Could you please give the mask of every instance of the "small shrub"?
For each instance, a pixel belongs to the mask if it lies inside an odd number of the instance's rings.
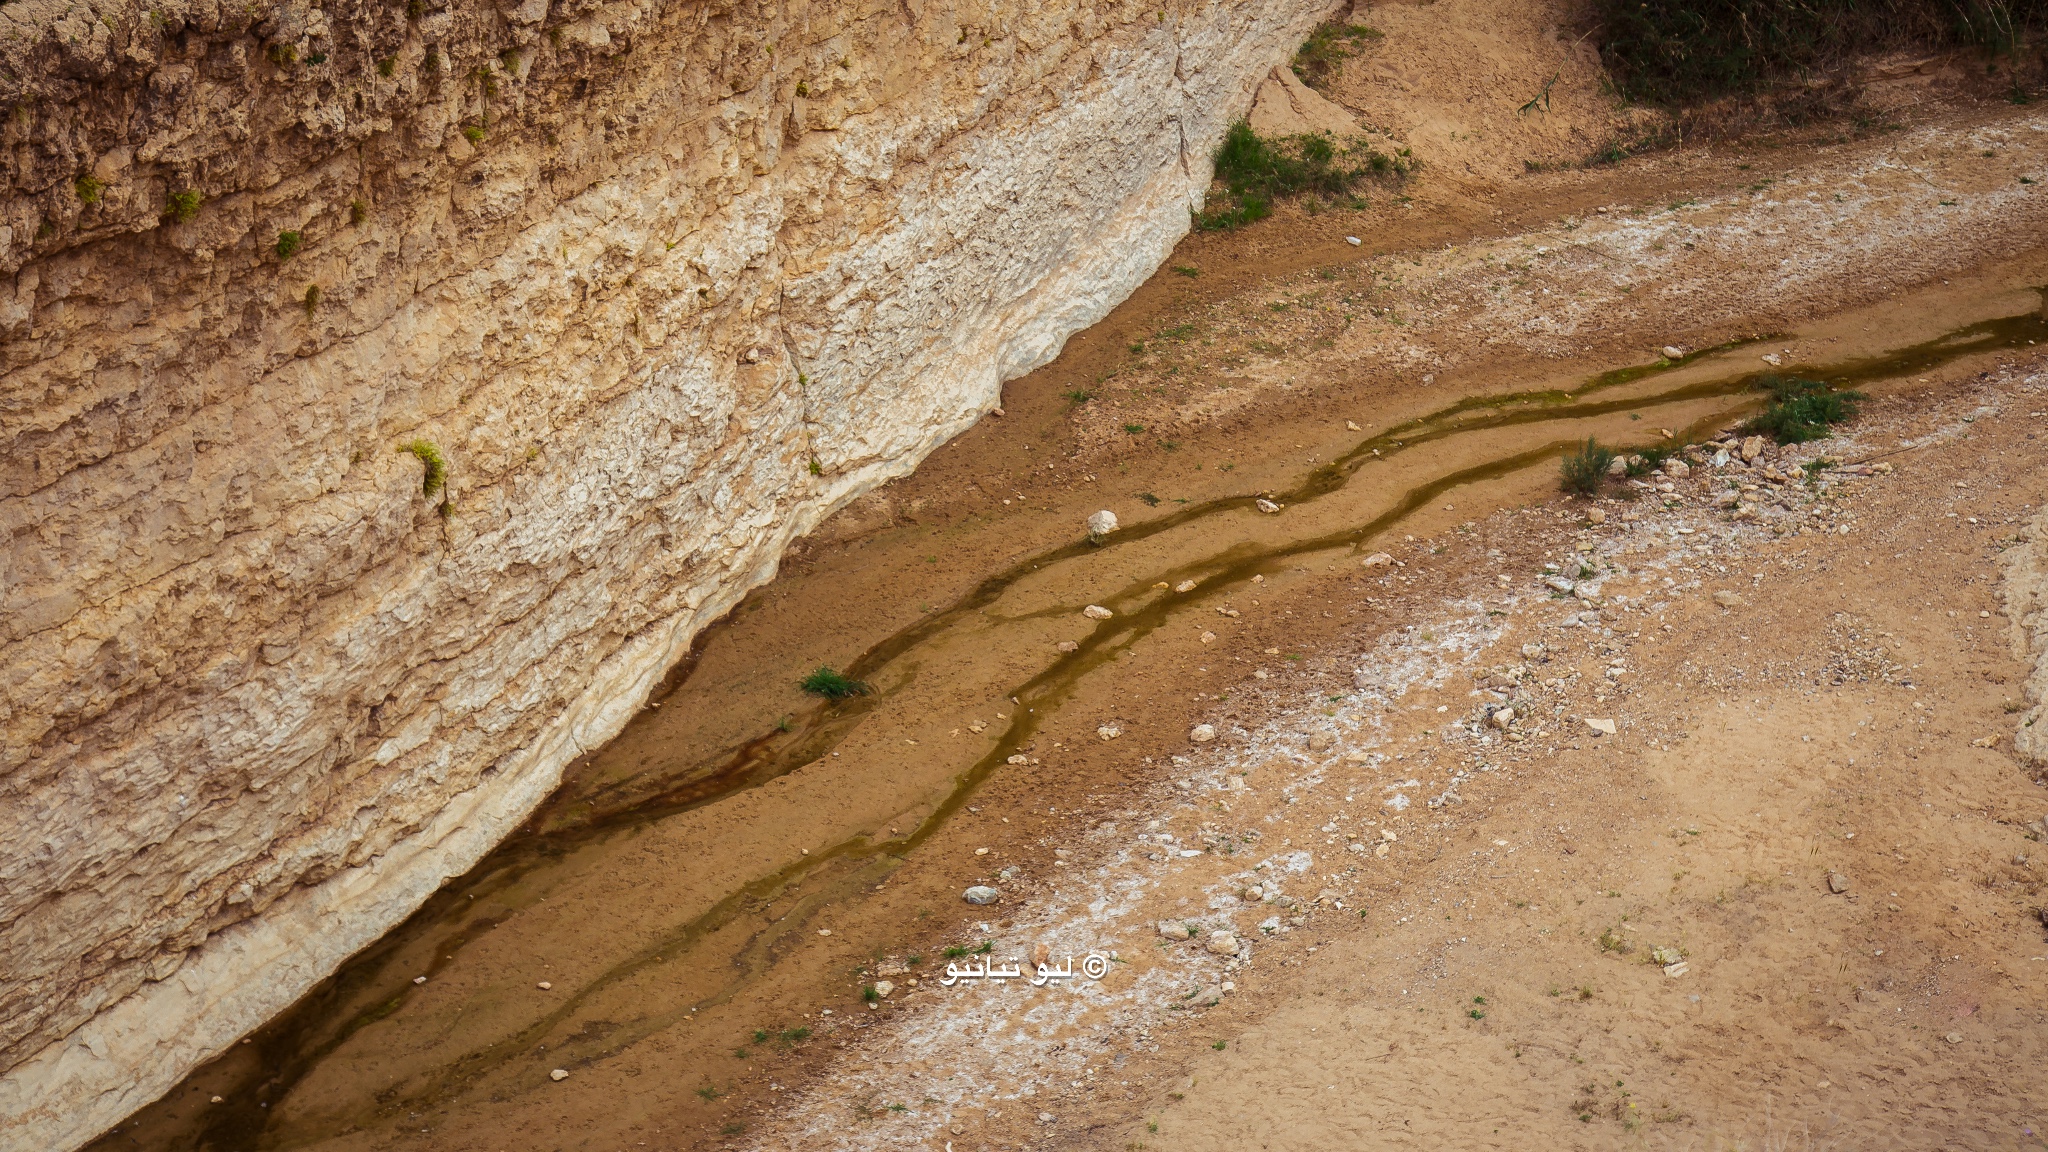
[[[713,1086],[707,1085],[696,1089],[696,1094],[705,1101],[708,1102],[716,1099],[722,1094]]]
[[[797,1027],[797,1028],[782,1030],[777,1037],[778,1043],[786,1048],[809,1038],[811,1033],[807,1027]]]
[[[274,246],[275,253],[281,261],[288,261],[301,250],[303,243],[302,232],[295,230],[280,231]]]
[[[1172,271],[1177,274],[1189,278],[1197,278],[1200,274],[1198,268],[1192,266],[1180,265],[1176,265],[1172,267]]]
[[[1145,430],[1145,426],[1141,424],[1130,423],[1122,426],[1124,431],[1128,434],[1133,435],[1142,434]]]
[[[321,289],[316,285],[309,285],[302,299],[303,308],[309,321],[312,319],[322,298]]]
[[[306,57],[306,63],[310,65],[317,65],[324,64],[328,58],[325,53],[316,51],[310,54]]]
[[[1795,444],[1823,438],[1828,435],[1832,425],[1843,423],[1857,415],[1863,394],[1851,391],[1833,392],[1823,382],[1771,375],[1762,378],[1757,386],[1772,393],[1773,399],[1764,411],[1744,426],[1747,431],[1769,435],[1780,444]]]
[[[385,78],[390,78],[394,75],[397,61],[395,56],[388,56],[376,62],[376,70],[379,76]]]
[[[367,202],[362,199],[358,198],[350,200],[349,211],[349,221],[352,226],[359,226],[368,219],[370,210]]]
[[[808,461],[808,471],[813,476],[823,476],[823,471],[822,464],[818,458],[814,456]]]
[[[480,145],[486,137],[486,130],[480,126],[470,125],[462,127],[462,135],[472,145]]]
[[[1582,448],[1565,456],[1561,463],[1561,484],[1565,490],[1589,496],[1599,490],[1615,457],[1612,451],[1598,444],[1596,439],[1589,437]]]
[[[863,986],[861,990],[861,997],[865,1002],[874,1003],[879,1001],[880,997],[879,993],[875,985],[869,984]]]
[[[835,700],[868,694],[871,690],[869,685],[846,676],[822,664],[800,682],[800,689],[807,694]]]
[[[1085,390],[1079,388],[1075,388],[1066,391],[1062,394],[1069,402],[1073,406],[1084,404],[1094,399],[1093,395]]]
[[[1356,183],[1370,176],[1403,176],[1415,166],[1405,153],[1390,157],[1356,141],[1342,147],[1332,136],[1306,134],[1269,139],[1260,136],[1242,119],[1230,127],[1214,158],[1215,179],[1225,187],[1210,208],[1195,215],[1195,227],[1205,230],[1233,229],[1269,216],[1276,198],[1307,193],[1342,199]]]
[[[196,190],[189,189],[183,192],[169,194],[163,214],[174,223],[182,224],[190,221],[196,217],[202,202],[202,195]]]
[[[444,489],[447,472],[447,462],[439,448],[431,442],[424,439],[415,439],[399,446],[399,450],[413,454],[423,465],[422,491],[425,496],[432,497]]]
[[[1343,61],[1351,57],[1362,43],[1383,38],[1382,32],[1367,26],[1326,21],[1315,29],[1297,52],[1292,65],[1293,72],[1304,84],[1319,88],[1335,77]]]
[[[79,177],[74,184],[75,193],[82,203],[92,205],[100,203],[105,183],[88,174]]]
[[[439,73],[441,65],[441,60],[437,50],[429,49],[425,54],[422,60],[422,70],[430,75]]]
[[[276,65],[281,68],[289,67],[296,62],[298,58],[295,46],[289,44],[282,43],[271,46],[268,53],[269,59]]]

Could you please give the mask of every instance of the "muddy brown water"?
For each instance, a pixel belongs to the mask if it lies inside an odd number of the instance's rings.
[[[1213,611],[1291,563],[1352,557],[1447,493],[1543,468],[1589,434],[1636,447],[1701,439],[1758,407],[1760,372],[1734,366],[1735,345],[1606,372],[1572,388],[1469,397],[1365,439],[1286,490],[1209,499],[1121,531],[1099,546],[1079,540],[1030,556],[986,577],[959,599],[871,646],[844,670],[874,687],[870,695],[813,704],[752,737],[718,748],[682,740],[629,764],[616,763],[634,731],[579,768],[521,831],[277,1019],[93,1146],[239,1150],[310,1146],[347,1133],[390,1128],[459,1100],[521,1090],[552,1066],[572,1067],[609,1055],[742,994],[777,964],[817,910],[879,883],[954,817],[990,776],[1021,752],[1091,676],[1105,674],[1144,637]],[[558,890],[557,881],[633,838],[831,759],[867,721],[891,707],[924,708],[912,689],[948,678],[970,678],[1000,717],[966,765],[952,762],[932,795],[896,798],[917,819],[905,830],[846,836],[728,887],[713,900],[583,965],[541,1012],[486,1007],[460,1026],[414,1002],[461,967],[466,951]],[[2048,341],[2046,309],[1991,315],[1914,346],[1830,363],[1792,364],[1778,370],[1849,389],[1902,379],[1960,358]],[[1052,650],[1089,602],[1116,613],[1075,636],[1072,652]],[[405,1055],[382,1061],[372,1049],[394,1050],[393,1031],[439,1032]],[[668,701],[685,699],[696,665],[696,653],[663,689]],[[1026,663],[979,661],[993,650],[1029,653]],[[2013,299],[2006,292],[1979,303],[1977,315]],[[1254,508],[1261,495],[1283,506],[1276,516]]]

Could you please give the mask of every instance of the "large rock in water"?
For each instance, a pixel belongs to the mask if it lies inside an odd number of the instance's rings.
[[[1066,1],[967,18],[946,5],[817,3],[515,7],[456,0],[418,16],[388,3],[112,6],[17,0],[0,44],[0,100],[22,135],[0,179],[0,844],[0,1126],[19,1147],[73,1148],[260,1023],[478,859],[556,786],[564,763],[613,735],[700,628],[773,572],[784,546],[837,507],[910,467],[997,403],[1001,382],[1042,363],[1146,278],[1185,230],[1222,130],[1327,7],[1326,0],[1205,0],[1172,6]]]

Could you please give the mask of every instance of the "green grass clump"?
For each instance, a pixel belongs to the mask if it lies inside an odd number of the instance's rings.
[[[1582,448],[1565,456],[1561,463],[1561,486],[1567,491],[1588,495],[1595,493],[1603,482],[1616,454],[1597,443],[1596,439],[1589,437]]]
[[[869,685],[846,676],[822,664],[800,682],[800,687],[805,693],[829,699],[842,699],[866,694],[871,690]]]
[[[183,192],[173,193],[167,196],[164,215],[175,223],[182,224],[190,221],[195,218],[202,202],[202,195],[195,189],[189,189]]]
[[[1383,33],[1368,26],[1331,21],[1318,25],[1299,49],[1292,64],[1292,71],[1305,84],[1318,89],[1335,77],[1343,61],[1351,57],[1363,43],[1383,38]]]
[[[413,454],[424,466],[422,489],[425,496],[432,497],[444,488],[447,472],[447,461],[436,445],[423,439],[415,439],[399,446],[399,450]]]
[[[1863,394],[1851,391],[1832,391],[1822,382],[1799,378],[1770,375],[1759,380],[1759,388],[1772,392],[1773,400],[1764,411],[1745,425],[1746,431],[1768,435],[1780,444],[1795,444],[1823,438],[1830,434],[1830,426],[1848,421],[1857,415]]]
[[[106,184],[89,174],[79,177],[74,183],[75,194],[82,203],[92,205],[100,203]]]
[[[486,131],[482,126],[470,125],[462,128],[462,135],[472,145],[480,145],[486,137]]]
[[[287,261],[300,251],[303,246],[302,232],[295,230],[280,231],[274,246],[275,253],[281,261]]]
[[[1358,140],[1344,146],[1327,134],[1261,138],[1243,119],[1231,126],[1215,156],[1215,179],[1225,187],[1206,210],[1196,214],[1195,225],[1204,231],[1236,228],[1271,215],[1274,200],[1307,192],[1339,199],[1370,176],[1399,177],[1414,169],[1406,149],[1394,157],[1375,151]]]

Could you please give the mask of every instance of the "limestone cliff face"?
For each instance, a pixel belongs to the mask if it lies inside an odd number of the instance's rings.
[[[784,546],[841,503],[913,465],[996,403],[1000,382],[1043,362],[1150,273],[1185,228],[1222,128],[1328,4],[1325,0],[1051,1],[1020,5],[719,0],[312,1],[16,0],[0,17],[0,708],[0,1144],[43,1149],[77,1145],[272,1014],[480,856],[554,787],[565,762],[614,733],[697,630],[771,573]],[[447,461],[445,488],[425,493],[426,456]]]

